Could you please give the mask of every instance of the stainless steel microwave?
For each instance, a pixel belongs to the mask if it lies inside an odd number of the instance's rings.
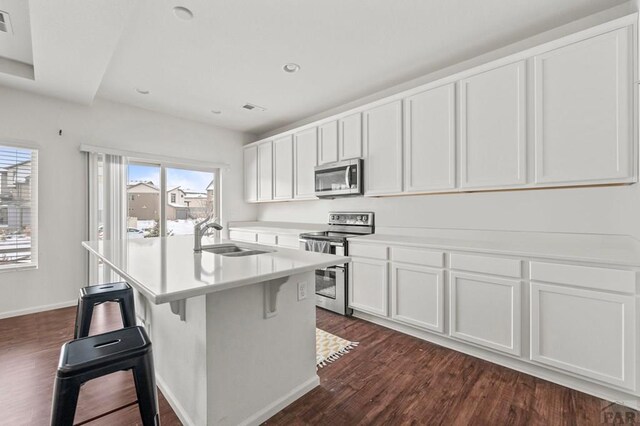
[[[343,196],[363,195],[363,181],[362,177],[363,165],[363,159],[354,159],[321,165],[315,167],[315,195],[320,198],[333,198]]]

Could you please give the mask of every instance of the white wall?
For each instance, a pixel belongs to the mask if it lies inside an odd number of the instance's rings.
[[[640,238],[640,184],[624,186],[556,189],[500,192],[424,195],[381,198],[367,198],[363,197],[342,199],[260,204],[257,220],[326,223],[328,210],[347,211],[375,211],[377,226],[425,227],[436,228],[518,230],[526,231],[630,234]]]
[[[228,220],[254,220],[256,215],[256,209],[242,200],[242,147],[252,136],[124,105],[98,100],[90,107],[79,105],[0,87],[0,144],[3,139],[29,140],[40,145],[39,166],[39,269],[0,273],[0,317],[24,313],[37,308],[58,305],[75,299],[79,288],[86,285],[87,255],[79,243],[87,237],[87,163],[85,155],[78,150],[82,143],[190,159],[206,160],[230,163],[231,169],[222,178],[222,214]],[[57,135],[62,128],[63,136]]]

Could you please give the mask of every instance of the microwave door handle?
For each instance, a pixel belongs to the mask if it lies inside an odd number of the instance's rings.
[[[346,167],[345,176],[345,182],[348,190],[349,189],[351,188],[351,178],[350,173],[351,165],[350,165]]]

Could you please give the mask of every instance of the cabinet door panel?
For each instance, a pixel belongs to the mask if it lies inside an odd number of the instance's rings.
[[[633,138],[631,122],[632,98],[631,28],[623,28],[539,55],[534,58],[535,74],[535,177],[536,183],[578,183],[605,182],[632,176],[633,163],[631,142]]]
[[[391,313],[392,319],[422,328],[439,332],[444,332],[444,300],[443,296],[444,286],[444,270],[393,263],[392,268]]]
[[[343,160],[359,158],[362,156],[362,125],[361,114],[357,113],[344,118],[339,121],[339,159]]]
[[[273,199],[273,158],[272,141],[258,145],[258,201],[267,201]]]
[[[249,202],[255,202],[258,198],[258,171],[257,148],[255,145],[244,149],[244,188],[245,200]]]
[[[405,182],[405,191],[410,192],[423,192],[427,191],[451,189],[455,187],[455,94],[454,83],[426,91],[410,97],[404,100],[405,114],[405,132],[404,136],[405,156],[404,166]]]
[[[337,121],[332,121],[319,126],[318,160],[319,164],[324,164],[338,161],[338,125]]]
[[[480,275],[456,273],[451,272],[450,277],[450,336],[513,355],[520,356],[521,316],[521,281],[495,278]]]
[[[364,152],[365,156],[364,169],[365,195],[376,195],[393,194],[402,192],[402,101],[397,101],[374,108],[364,113]]]
[[[368,259],[353,258],[349,268],[349,306],[354,309],[379,315],[387,316],[388,312],[388,279],[387,262]]]
[[[314,168],[317,164],[317,128],[314,127],[295,134],[294,139],[294,153],[295,157],[294,166],[295,173],[294,182],[294,198],[299,199],[304,199],[315,198]]]
[[[601,292],[532,282],[531,287],[531,360],[593,379],[629,389],[635,390],[635,303],[634,296]]]
[[[287,200],[293,198],[293,148],[292,135],[287,136],[274,140],[273,145],[273,165],[274,187],[274,199],[279,200]]]
[[[525,62],[523,61],[484,72],[460,81],[460,114],[461,166],[461,187],[468,188],[507,187],[526,183],[526,89]]]

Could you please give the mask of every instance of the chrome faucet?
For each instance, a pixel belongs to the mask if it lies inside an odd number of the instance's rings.
[[[211,215],[206,218],[200,222],[196,223],[194,227],[194,252],[202,252],[202,239],[208,229],[212,228],[218,231],[222,230],[224,228],[216,222],[212,221],[212,217]]]

